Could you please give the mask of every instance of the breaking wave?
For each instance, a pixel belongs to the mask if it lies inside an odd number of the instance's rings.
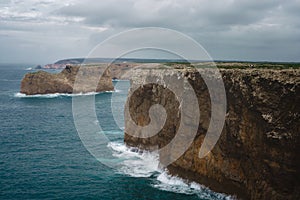
[[[118,90],[114,90],[116,91],[111,91],[97,92],[79,93],[74,94],[66,93],[61,93],[45,94],[27,95],[23,93],[16,93],[15,92],[14,97],[21,98],[49,98],[66,97],[83,96],[97,95],[103,93],[112,93],[117,92],[115,93],[121,92]]]
[[[234,199],[234,197],[227,195],[219,193],[214,192],[204,186],[194,182],[190,182],[184,179],[174,176],[170,175],[167,171],[159,167],[159,158],[157,152],[141,152],[134,148],[128,148],[125,144],[118,142],[110,142],[108,146],[113,150],[113,156],[120,160],[121,158],[121,163],[118,169],[119,173],[125,174],[134,177],[142,177],[151,178],[151,186],[160,190],[189,195],[197,195],[200,199],[223,200],[227,200]]]

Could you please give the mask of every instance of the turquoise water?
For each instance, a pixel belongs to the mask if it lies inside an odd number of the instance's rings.
[[[96,95],[96,108],[98,119],[105,133],[110,140],[109,146],[112,150],[114,156],[119,163],[116,168],[112,169],[104,165],[91,155],[84,147],[76,131],[72,114],[72,97],[67,95],[48,95],[29,97],[18,94],[21,80],[26,71],[26,66],[18,65],[0,65],[0,195],[0,199],[118,199],[122,200],[149,199],[185,199],[189,200],[196,199],[229,199],[230,197],[213,192],[195,183],[189,183],[176,177],[172,177],[157,167],[157,154],[140,154],[130,151],[123,143],[123,120],[122,109],[129,85],[128,81],[115,82],[117,90],[112,93],[101,93]],[[117,125],[113,117],[111,109],[119,112]],[[112,108],[111,101],[115,101]]]

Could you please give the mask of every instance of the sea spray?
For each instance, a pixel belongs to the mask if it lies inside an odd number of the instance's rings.
[[[124,143],[116,142],[111,142],[107,145],[113,150],[113,156],[115,156],[120,162],[119,168],[117,169],[119,173],[128,175],[132,177],[141,178],[151,178],[152,180],[151,186],[160,190],[182,194],[191,195],[197,195],[201,199],[216,199],[225,200],[233,199],[234,197],[219,193],[212,192],[211,190],[206,187],[194,182],[190,182],[184,179],[174,176],[170,175],[167,170],[159,168],[159,157],[157,152],[140,151],[136,148],[128,147]]]

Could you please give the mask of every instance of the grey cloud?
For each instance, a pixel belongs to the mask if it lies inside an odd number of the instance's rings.
[[[57,11],[58,14],[76,16],[81,16],[86,18],[85,23],[92,25],[99,25],[132,27],[150,25],[156,26],[160,25],[181,27],[190,24],[191,27],[198,27],[201,25],[217,25],[226,26],[224,25],[250,24],[259,21],[267,16],[269,11],[280,5],[277,1],[263,1],[259,2],[251,1],[222,1],[222,3],[214,1],[186,1],[182,3],[178,1],[167,1],[168,3],[164,1],[144,1],[146,0],[136,1],[127,0],[125,1],[114,1],[104,2],[87,0],[75,5],[64,7]]]
[[[5,45],[10,45],[9,50],[15,45],[13,40],[18,38],[18,44],[30,44],[38,48],[42,44],[48,54],[54,51],[53,55],[66,57],[71,54],[85,56],[91,48],[106,38],[121,31],[133,28],[151,26],[170,28],[180,31],[190,36],[202,44],[215,59],[265,60],[300,61],[299,55],[300,37],[300,0],[266,0],[262,1],[240,0],[213,1],[209,0],[188,0],[184,1],[174,0],[137,0],[107,0],[99,1],[87,0],[83,1],[75,0],[66,0],[63,4],[58,0],[46,0],[38,1],[30,0],[8,1],[1,1],[0,14],[0,39],[4,42],[1,48],[5,49]],[[5,59],[6,53],[1,49],[1,59]],[[50,57],[46,54],[44,58]]]

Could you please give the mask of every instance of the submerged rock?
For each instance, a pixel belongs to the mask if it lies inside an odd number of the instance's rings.
[[[242,69],[220,69],[226,91],[227,107],[225,124],[218,142],[205,158],[199,158],[198,154],[211,119],[211,101],[206,85],[197,72],[193,71],[186,71],[178,69],[177,73],[170,73],[157,70],[139,72],[138,76],[133,76],[131,84],[132,88],[148,79],[158,80],[159,85],[155,84],[148,84],[135,90],[131,89],[128,101],[130,115],[125,116],[125,143],[130,146],[138,147],[145,150],[162,149],[171,142],[179,128],[182,115],[179,111],[180,105],[173,93],[161,84],[164,80],[181,79],[186,77],[197,95],[198,105],[187,105],[187,108],[199,106],[200,112],[197,134],[192,143],[181,157],[166,167],[170,173],[201,183],[217,191],[236,195],[243,199],[300,199],[300,161],[299,157],[300,147],[300,70]],[[161,104],[165,109],[168,117],[162,129],[155,135],[149,138],[133,137],[142,133],[128,133],[129,117],[138,125],[144,127],[150,123],[149,112],[150,107],[155,104]],[[161,151],[159,156],[161,161],[165,160],[168,156],[172,156]],[[189,124],[193,120],[193,116],[187,116],[189,120],[183,123]],[[179,144],[171,150],[175,152],[181,148]]]
[[[20,92],[29,95],[41,94],[62,93],[79,93],[109,91],[115,90],[114,89],[112,81],[109,70],[105,70],[99,67],[82,67],[80,70],[80,66],[66,66],[66,68],[59,73],[55,74],[42,71],[31,73],[26,74],[23,78],[21,82],[21,87]],[[86,80],[80,82],[80,87],[76,87],[76,91],[73,91],[76,77],[79,72],[82,80],[83,78]]]

